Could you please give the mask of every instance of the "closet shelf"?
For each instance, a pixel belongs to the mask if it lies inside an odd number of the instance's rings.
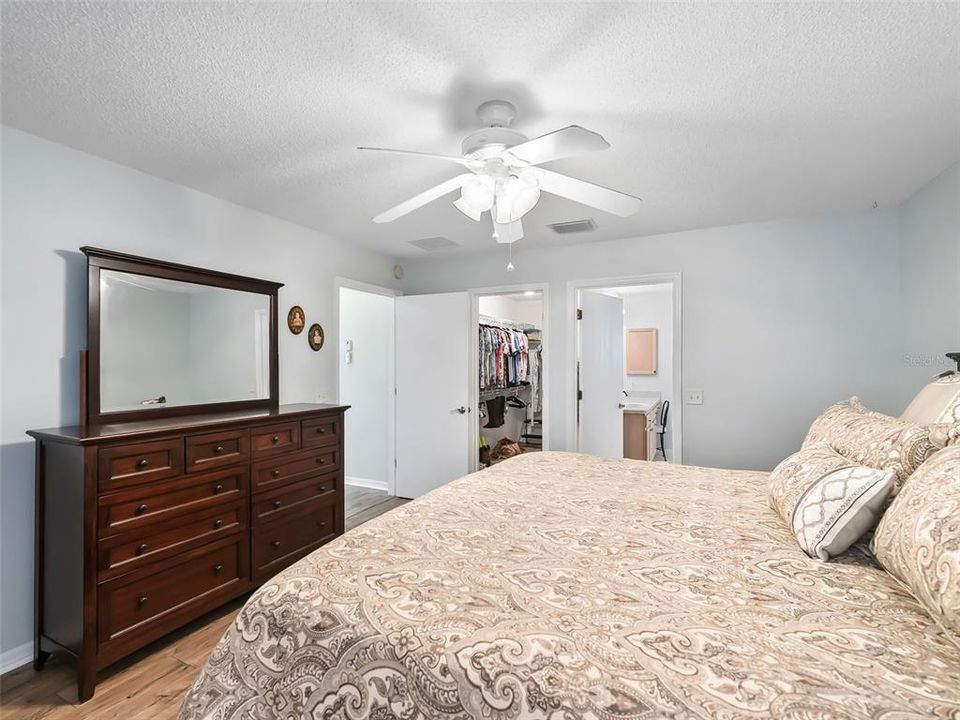
[[[499,397],[519,397],[521,392],[531,390],[530,385],[520,385],[503,388],[497,388],[483,389],[479,391],[479,399],[481,402]]]
[[[539,330],[535,325],[527,323],[505,320],[485,315],[479,315],[479,322],[480,325],[516,330],[524,332]]]

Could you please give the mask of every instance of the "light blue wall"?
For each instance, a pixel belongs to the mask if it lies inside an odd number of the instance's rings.
[[[925,186],[900,207],[899,217],[902,310],[902,354],[903,378],[902,397],[905,404],[935,374],[955,366],[944,357],[945,352],[960,352],[960,163],[955,163]]]
[[[503,253],[405,262],[404,293],[426,293],[528,283],[549,284],[548,328],[544,348],[546,419],[552,449],[573,449],[575,422],[571,400],[574,384],[571,329],[575,308],[569,304],[569,281],[602,280],[615,287],[619,277],[682,272],[682,380],[685,387],[704,390],[704,405],[683,407],[683,461],[689,464],[767,470],[798,448],[810,421],[829,404],[856,394],[879,411],[899,413],[899,395],[895,379],[899,349],[897,337],[899,258],[896,210],[872,210],[862,213],[747,224],[596,243],[528,248],[520,240],[513,252],[514,272],[506,273]]]

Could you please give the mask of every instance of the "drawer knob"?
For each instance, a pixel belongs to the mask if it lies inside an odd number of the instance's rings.
[[[138,598],[137,600],[138,608],[142,608],[148,601],[148,596],[144,595],[139,597]]]
[[[218,494],[222,492],[224,488],[223,484],[218,484],[214,486],[213,490],[214,494]]]
[[[318,521],[318,523],[317,523],[321,528],[325,527],[326,524],[325,521]]]
[[[280,476],[280,470],[278,469],[274,469],[271,473],[272,477],[274,477],[275,478]]]
[[[137,467],[140,468],[146,468],[149,464],[149,460],[145,458],[141,458],[137,463]]]
[[[318,488],[319,492],[325,492],[326,490],[326,486],[324,485],[320,485]]]
[[[137,547],[136,552],[137,555],[141,555],[147,551],[148,547],[148,546],[145,542]]]
[[[223,566],[222,564],[218,564],[214,566],[213,570],[215,574],[219,575],[223,570]]]
[[[278,443],[280,439],[281,438],[277,435],[274,435],[272,438],[272,442],[274,443]]]
[[[221,445],[219,445],[214,448],[214,453],[217,454],[222,454],[224,451],[224,447]]]
[[[278,499],[273,501],[272,506],[275,508],[279,508],[282,504],[281,500]]]
[[[324,465],[326,461],[325,457],[318,457],[317,459],[317,463],[321,465]]]
[[[147,512],[149,507],[145,504],[141,504],[136,508],[135,513],[137,515],[141,515]]]
[[[217,529],[221,528],[223,525],[223,520],[221,519],[216,519],[213,524],[213,528]]]
[[[274,547],[279,547],[281,544],[280,540],[273,540],[270,544]]]
[[[319,434],[325,434],[326,430],[324,427],[318,427],[315,431]]]

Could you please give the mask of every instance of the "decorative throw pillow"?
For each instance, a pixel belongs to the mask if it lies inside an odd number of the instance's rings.
[[[878,560],[886,570],[906,584],[931,614],[949,630],[960,635],[960,445],[938,451],[914,475],[885,513],[873,538],[872,549]]]
[[[960,373],[954,373],[937,379],[925,386],[914,398],[900,417],[904,421],[920,424],[927,423],[955,423],[960,422]]]
[[[790,456],[775,468],[770,477],[770,504],[783,518],[794,534],[800,547],[811,557],[827,560],[843,552],[874,526],[881,513],[895,482],[895,472],[854,465],[826,443],[815,443]]]
[[[921,425],[906,422],[878,412],[866,409],[857,397],[833,405],[814,421],[803,444],[804,448],[820,442],[826,442],[853,464],[879,469],[892,469],[896,474],[895,494],[911,474],[931,455],[960,438],[960,425],[948,423]]]

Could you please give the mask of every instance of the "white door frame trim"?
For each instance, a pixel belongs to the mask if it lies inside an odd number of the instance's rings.
[[[334,310],[337,321],[336,348],[337,357],[335,365],[336,389],[337,402],[341,404],[340,391],[340,369],[342,333],[340,326],[340,307],[341,289],[348,289],[395,298],[403,293],[394,289],[338,276],[334,278]],[[386,476],[388,485],[385,489],[390,496],[396,496],[396,354],[395,338],[389,343],[390,353],[388,360],[394,391],[388,398],[388,413],[389,421],[386,453],[388,465]],[[345,473],[345,483],[363,487],[361,482],[348,478]],[[394,334],[395,332],[395,313],[394,315]]]
[[[673,462],[681,464],[683,460],[682,339],[682,272],[672,272],[620,277],[574,280],[567,281],[567,297],[568,363],[565,369],[564,392],[567,415],[570,420],[567,435],[567,447],[578,450],[577,391],[578,331],[576,315],[578,293],[582,290],[589,290],[640,285],[671,284],[673,289],[673,401],[670,406],[671,426],[675,431],[673,435]]]
[[[544,371],[542,388],[543,450],[551,449],[551,435],[549,409],[549,395],[547,391],[553,375],[549,350],[552,338],[549,329],[550,302],[548,282],[538,282],[513,285],[473,288],[468,290],[471,303],[471,322],[474,327],[479,326],[479,298],[483,296],[492,296],[530,291],[539,292],[542,299],[541,356],[544,360]],[[470,421],[470,436],[474,443],[469,467],[474,471],[479,469],[479,459],[477,449],[479,438],[479,384],[479,346],[474,335],[470,351],[471,365],[471,381],[469,391],[470,408],[472,409]]]

